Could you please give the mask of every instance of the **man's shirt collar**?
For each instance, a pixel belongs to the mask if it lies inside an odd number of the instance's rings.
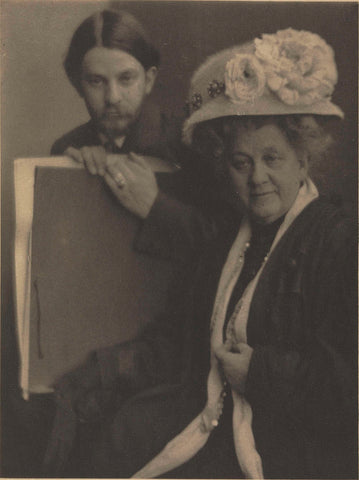
[[[111,144],[115,146],[119,149],[121,149],[123,146],[126,139],[126,136],[123,136],[117,137],[114,139],[110,139],[104,134],[100,132],[99,134],[99,138],[101,142],[101,143],[106,149],[106,145]]]

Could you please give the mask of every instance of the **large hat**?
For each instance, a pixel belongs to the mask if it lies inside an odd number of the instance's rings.
[[[224,50],[208,58],[198,69],[192,77],[187,105],[189,117],[184,123],[183,138],[185,143],[190,144],[194,127],[201,122],[225,116],[274,115],[305,114],[332,115],[344,118],[341,108],[331,102],[331,95],[337,80],[337,71],[332,48],[318,35],[304,31],[297,31],[290,28],[273,34],[267,34],[250,42]]]

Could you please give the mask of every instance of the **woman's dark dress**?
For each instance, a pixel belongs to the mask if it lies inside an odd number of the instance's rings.
[[[248,344],[254,349],[246,385],[246,396],[253,409],[253,429],[257,448],[262,458],[265,478],[355,478],[357,469],[357,346],[356,279],[356,227],[332,205],[318,199],[305,208],[283,236],[266,264],[253,296],[247,327]],[[148,328],[139,340],[98,352],[104,383],[109,388],[119,388],[129,394],[140,390],[145,391],[122,405],[108,424],[94,458],[99,474],[118,477],[132,475],[155,455],[201,411],[206,400],[206,382],[209,369],[209,321],[220,274],[235,233],[231,238],[217,239],[203,256],[198,273],[189,272],[191,278],[172,294],[169,313]],[[231,422],[231,407],[229,398],[219,425],[204,448],[188,463],[163,477],[188,478],[241,478],[241,473],[235,458]],[[242,272],[249,280],[261,264],[263,252],[268,253],[265,242],[252,257],[252,267]],[[245,285],[239,281],[234,294],[236,301]],[[274,238],[276,228],[269,229],[268,238]],[[195,286],[187,293],[190,280]]]

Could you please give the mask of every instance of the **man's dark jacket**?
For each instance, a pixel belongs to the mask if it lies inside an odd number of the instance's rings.
[[[143,224],[141,231],[135,242],[135,247],[137,251],[181,262],[189,261],[188,255],[197,255],[201,247],[199,239],[207,239],[212,237],[218,228],[225,227],[230,220],[232,213],[227,216],[222,214],[222,210],[217,198],[208,195],[206,182],[201,180],[192,169],[192,159],[193,153],[184,147],[180,140],[180,126],[178,120],[166,117],[155,103],[149,100],[143,105],[140,116],[128,133],[122,148],[111,153],[126,153],[133,152],[139,154],[158,157],[176,166],[178,170],[175,174],[160,173],[156,174],[158,184],[160,191],[148,217]],[[69,146],[79,149],[85,146],[97,146],[102,144],[96,124],[91,120],[89,122],[74,129],[55,141],[51,149],[51,155],[62,155]]]

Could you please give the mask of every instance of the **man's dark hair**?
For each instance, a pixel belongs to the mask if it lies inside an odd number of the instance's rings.
[[[147,39],[146,33],[143,27],[131,14],[122,11],[104,10],[89,17],[78,27],[73,36],[70,45],[64,64],[65,71],[70,81],[79,92],[81,91],[80,78],[82,62],[85,55],[89,50],[95,47],[103,47],[122,50],[128,53],[138,60],[146,70],[153,66],[158,67],[160,62],[160,57],[158,52]]]

